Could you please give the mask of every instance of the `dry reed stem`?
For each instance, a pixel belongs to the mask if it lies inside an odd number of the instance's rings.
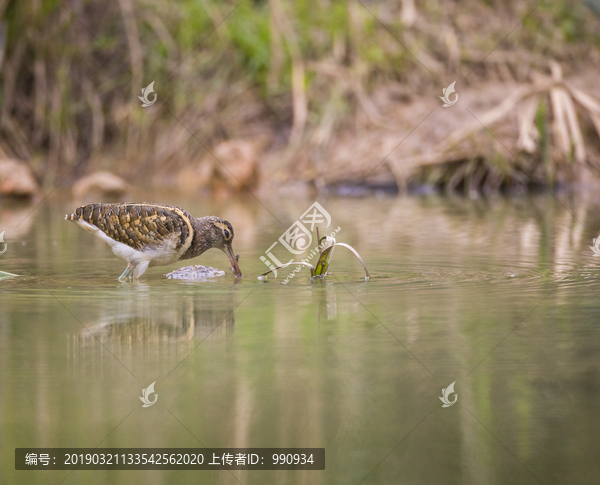
[[[401,159],[387,158],[386,163],[399,187],[403,186],[408,172],[414,168],[476,158],[486,158],[490,154],[478,148],[458,149],[458,145],[477,132],[494,125],[503,118],[521,102],[523,106],[518,110],[519,124],[519,137],[516,147],[528,153],[534,153],[539,134],[535,125],[535,117],[540,98],[543,93],[549,93],[553,115],[553,133],[560,152],[569,157],[573,148],[575,160],[580,164],[586,161],[585,143],[572,98],[587,112],[600,137],[600,103],[585,93],[571,86],[562,79],[562,74],[559,64],[551,63],[552,79],[539,75],[534,75],[534,85],[521,86],[498,106],[490,110],[467,126],[454,131],[442,142],[437,145],[430,153]],[[449,182],[450,189],[466,176],[468,163],[464,169],[458,169]]]
[[[553,134],[557,142],[557,146],[562,153],[568,155],[570,151],[570,145],[566,120],[565,110],[565,106],[563,103],[563,98],[564,90],[560,87],[556,86],[550,90],[550,96],[553,113],[553,119],[552,128]]]
[[[522,108],[519,112],[519,138],[517,142],[517,147],[522,150],[530,154],[534,153],[537,147],[536,143],[539,137],[539,134],[535,126],[535,117],[540,99],[540,95],[533,95],[525,100]]]
[[[596,130],[599,137],[600,137],[600,104],[590,96],[576,88],[567,85],[567,87],[572,96],[581,106],[587,110],[593,124]]]
[[[583,136],[577,118],[574,105],[566,90],[563,89],[561,93],[562,100],[566,115],[570,138],[572,141],[574,146],[575,160],[580,163],[584,162],[586,158],[586,154]]]
[[[293,109],[293,123],[289,141],[291,146],[298,146],[302,138],[307,119],[308,109],[308,105],[305,88],[305,74],[304,61],[293,26],[286,15],[280,0],[269,0],[270,6],[276,21],[275,24],[283,38],[289,50],[292,62],[292,87]]]
[[[170,65],[174,62],[178,53],[178,48],[167,28],[158,16],[148,11],[144,11],[143,15],[145,20],[149,24],[160,40],[165,46],[167,50],[167,53]]]
[[[400,19],[403,24],[407,27],[411,27],[415,22],[417,16],[417,12],[415,6],[414,0],[402,0],[401,13]]]
[[[102,102],[92,82],[85,77],[82,82],[82,86],[85,97],[92,113],[92,138],[91,140],[92,146],[96,146],[101,143],[104,137],[104,125],[105,125]]]
[[[137,97],[138,91],[142,88],[143,76],[143,58],[141,45],[138,32],[133,3],[132,0],[118,0],[122,14],[128,45],[130,57],[130,61],[132,72],[132,95]]]

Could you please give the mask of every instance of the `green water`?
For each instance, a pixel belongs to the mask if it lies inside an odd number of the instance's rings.
[[[305,268],[287,286],[281,283],[286,272],[264,284],[255,277],[268,269],[259,258],[314,201],[263,201],[268,210],[252,199],[219,202],[162,198],[156,202],[181,205],[196,216],[215,214],[231,221],[236,233],[233,245],[245,277],[239,282],[231,274],[196,284],[166,279],[163,274],[185,264],[150,269],[137,285],[116,281],[125,266],[103,242],[63,219],[74,203],[45,202],[28,217],[33,207],[0,206],[0,232],[6,231],[7,252],[0,257],[0,269],[22,276],[0,281],[0,483],[13,484],[434,484],[597,484],[600,474],[600,338],[599,261],[589,247],[600,230],[598,206],[587,202],[541,196],[490,201],[435,198],[319,199],[332,216],[331,230],[339,226],[338,240],[353,245],[362,255],[373,278],[366,284],[359,263],[341,247],[335,251],[327,281],[311,283]],[[317,447],[326,449],[326,470],[316,471],[14,471],[15,447],[98,447]],[[227,256],[215,249],[186,264],[204,264],[228,270]],[[444,408],[438,396],[453,381],[458,398],[455,405]],[[158,402],[142,409],[141,391],[154,381]],[[273,251],[280,260],[292,258],[279,244]]]

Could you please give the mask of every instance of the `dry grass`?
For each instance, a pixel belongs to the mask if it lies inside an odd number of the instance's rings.
[[[368,3],[307,0],[292,3],[275,0],[243,3],[185,0],[174,3],[161,0],[77,1],[55,2],[0,2],[0,12],[8,29],[1,68],[0,144],[8,154],[28,161],[39,180],[49,186],[73,170],[71,180],[92,169],[112,169],[134,183],[176,184],[181,169],[196,170],[218,143],[236,138],[270,140],[260,161],[263,181],[301,180],[321,186],[347,179],[359,180],[398,143],[398,137],[441,92],[442,87],[473,72],[458,86],[464,91],[478,87],[489,90],[499,81],[517,93],[479,117],[492,125],[513,125],[502,118],[519,106],[516,130],[505,142],[527,154],[535,181],[540,162],[544,180],[561,180],[564,158],[593,165],[597,140],[585,123],[598,124],[594,96],[561,80],[536,80],[551,61],[560,62],[568,76],[583,66],[594,70],[600,65],[598,23],[579,1],[567,0],[542,5],[493,52],[487,55],[533,7],[527,0],[453,2],[437,0],[422,6],[413,1]],[[408,140],[401,154],[394,153],[372,176],[404,186],[416,179],[446,186],[496,189],[531,176],[500,149],[465,117],[465,127],[451,134],[443,124],[424,126],[428,131],[415,137],[416,145]],[[153,106],[142,110],[137,99],[142,87],[154,81],[159,101]],[[542,128],[546,121],[552,125],[551,133]],[[428,166],[415,176],[414,168]],[[446,167],[438,167],[439,162],[452,162]],[[411,109],[410,117],[398,115]]]

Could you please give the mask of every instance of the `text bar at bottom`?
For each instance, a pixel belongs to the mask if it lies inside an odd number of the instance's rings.
[[[85,470],[177,470],[181,469],[212,470],[325,470],[325,448],[94,448],[15,448],[15,470],[68,470],[72,469]]]

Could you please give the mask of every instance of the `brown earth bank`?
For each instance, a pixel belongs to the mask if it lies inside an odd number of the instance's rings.
[[[268,195],[331,191],[343,195],[358,195],[369,189],[394,192],[443,191],[470,195],[520,192],[534,188],[595,188],[600,182],[600,98],[597,93],[600,68],[600,0],[558,0],[550,4],[522,0],[457,2],[437,0],[419,6],[412,0],[372,2],[306,0],[297,4],[275,0],[245,3],[183,1],[175,4],[158,1],[122,0],[107,5],[93,0],[83,4],[68,0],[57,5],[0,1],[0,77],[0,149],[21,168],[4,175],[5,196],[28,174],[35,182],[24,184],[46,194],[58,186],[73,187],[79,200],[93,194],[126,194],[133,189],[153,187],[191,193],[201,191],[221,195],[239,192]],[[155,102],[144,102],[145,92],[151,85]]]
[[[313,138],[327,138],[326,146],[317,149],[309,143],[298,148],[288,171],[288,180],[301,180],[314,184],[317,188],[340,187],[342,193],[351,193],[356,186],[402,191],[428,188],[469,193],[525,190],[530,187],[564,185],[580,188],[587,185],[594,188],[600,179],[600,100],[593,95],[598,87],[598,70],[590,69],[564,79],[559,65],[553,62],[554,77],[532,73],[533,81],[529,83],[507,82],[485,82],[463,88],[457,83],[459,98],[454,105],[444,108],[437,96],[413,96],[408,102],[403,99],[401,85],[389,85],[378,90],[370,105],[371,120],[367,114],[359,117],[354,128],[335,134],[315,132]],[[266,154],[265,165],[276,171],[278,161],[285,158],[280,152],[272,155]],[[285,178],[281,174],[279,179],[268,175],[266,183],[277,183]]]
[[[600,99],[595,96],[598,85],[598,70],[592,67],[564,78],[560,65],[552,61],[546,75],[533,70],[530,83],[491,81],[464,86],[454,85],[460,100],[445,109],[438,92],[427,96],[409,95],[400,83],[383,86],[368,100],[368,108],[357,112],[353,124],[333,133],[326,123],[312,129],[303,142],[294,146],[281,142],[290,134],[288,129],[272,130],[265,126],[259,135],[225,141],[207,149],[199,161],[188,160],[172,171],[160,170],[149,178],[154,186],[181,190],[184,194],[204,189],[221,195],[233,192],[249,192],[260,194],[304,195],[316,191],[356,196],[375,191],[392,192],[432,192],[463,193],[472,197],[479,194],[518,193],[537,188],[597,189],[600,185]]]

